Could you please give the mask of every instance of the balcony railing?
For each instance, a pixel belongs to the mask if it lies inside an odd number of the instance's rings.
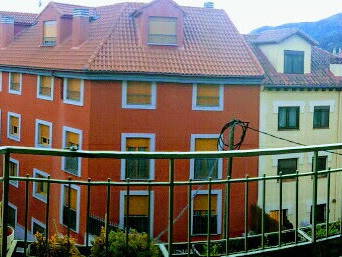
[[[206,250],[205,255],[243,256],[257,254],[268,253],[300,246],[311,245],[333,239],[338,239],[342,237],[341,207],[333,221],[329,220],[329,215],[331,195],[331,176],[335,174],[342,178],[342,168],[330,169],[317,172],[317,162],[319,151],[329,151],[338,154],[342,148],[342,144],[333,144],[329,145],[297,147],[293,148],[247,150],[212,152],[131,152],[77,151],[16,147],[0,147],[0,154],[4,155],[3,175],[0,179],[3,191],[2,235],[6,234],[9,217],[8,213],[9,205],[10,181],[24,181],[25,189],[24,224],[24,248],[25,254],[28,243],[28,226],[30,183],[41,182],[47,183],[45,218],[46,222],[46,235],[51,235],[49,226],[51,197],[51,186],[55,184],[65,185],[69,188],[68,209],[71,205],[71,189],[73,185],[86,187],[86,217],[87,223],[85,237],[85,244],[89,247],[89,220],[93,217],[90,211],[90,199],[96,187],[106,187],[105,220],[105,224],[113,224],[110,219],[111,189],[125,188],[126,197],[130,195],[132,188],[142,188],[147,191],[147,195],[150,203],[153,188],[168,188],[168,201],[165,201],[165,206],[168,210],[167,223],[167,240],[164,244],[160,243],[162,254],[166,256],[173,256],[175,248],[180,244],[174,240],[175,207],[175,191],[181,187],[185,187],[187,192],[187,206],[185,207],[188,211],[187,219],[187,242],[183,242],[184,251],[187,256],[195,256],[194,245],[203,245]],[[168,160],[168,181],[132,181],[128,179],[121,181],[113,181],[109,179],[105,181],[80,180],[67,180],[26,176],[16,177],[11,176],[9,167],[10,159],[13,154],[36,156],[43,156],[76,157],[94,159],[159,159]],[[235,158],[243,158],[286,154],[293,153],[309,153],[313,153],[313,171],[284,175],[265,176],[263,171],[258,171],[263,176],[238,178],[233,178],[228,174],[231,174],[232,163]],[[211,211],[207,211],[206,233],[204,241],[193,241],[192,226],[193,190],[199,187],[207,189],[208,210],[213,210],[212,193],[216,186],[220,186],[224,189],[222,194],[223,206],[222,225],[223,231],[214,236],[212,234],[213,228],[212,215],[217,215]],[[295,220],[293,228],[285,229],[282,222],[277,223],[277,231],[270,232],[266,230],[267,181],[273,181],[278,187],[279,200],[277,204],[279,212],[279,220],[283,221],[283,186],[288,179],[293,179],[295,199]],[[222,179],[192,180],[178,181],[176,177],[175,160],[205,159],[206,158],[221,158],[228,161],[227,170],[228,176]],[[234,207],[231,203],[231,187],[236,184],[242,184],[244,199],[241,203],[244,210],[243,222],[245,231],[242,237],[238,238],[231,237],[231,212]],[[301,178],[312,178],[312,224],[308,226],[300,226],[299,221],[299,194]],[[261,231],[256,235],[250,235],[250,213],[249,198],[252,183],[257,183],[260,192],[258,201],[261,212]],[[326,174],[326,202],[326,219],[324,224],[317,224],[318,188],[318,180],[322,174]],[[338,233],[330,234],[329,229],[331,222],[339,223]],[[222,246],[222,253],[214,254],[210,250],[214,244]],[[2,241],[2,256],[6,256],[7,237],[3,236]],[[319,228],[327,228],[324,236],[316,235]],[[113,226],[109,225],[105,227],[107,236]],[[72,233],[71,228],[67,226],[66,230],[68,236]],[[127,203],[125,213],[129,217],[129,207]],[[342,192],[342,185],[338,183],[338,192]],[[106,237],[106,249],[108,249],[108,237]],[[152,215],[148,207],[148,218]],[[341,197],[338,202],[342,207]],[[129,227],[128,223],[123,226]],[[130,230],[126,229],[127,234]]]

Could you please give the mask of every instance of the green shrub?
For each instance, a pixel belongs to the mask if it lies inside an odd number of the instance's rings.
[[[100,236],[96,237],[93,243],[93,247],[91,249],[91,256],[94,257],[159,257],[159,249],[153,242],[149,240],[149,236],[145,233],[138,233],[137,231],[133,230],[130,231],[128,237],[128,247],[126,247],[126,236],[125,232],[121,231],[111,231],[109,234],[108,243],[109,247],[108,249],[108,253],[106,256],[106,250],[105,246],[106,236],[104,229],[103,229]]]

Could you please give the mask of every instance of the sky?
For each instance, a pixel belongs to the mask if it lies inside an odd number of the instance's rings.
[[[342,13],[342,0],[212,0],[215,4],[215,8],[224,9],[228,14],[238,29],[242,33],[247,33],[256,28],[267,25],[273,26],[291,22],[310,21],[314,21],[322,19],[338,13]],[[0,0],[0,10],[26,12],[38,12],[42,10],[50,0]],[[53,1],[91,6],[95,6],[106,5],[121,2],[149,2],[152,0],[55,0]],[[175,0],[178,4],[188,6],[203,6],[204,0]],[[43,2],[40,8],[38,2]]]

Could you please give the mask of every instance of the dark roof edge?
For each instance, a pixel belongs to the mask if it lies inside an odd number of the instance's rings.
[[[122,80],[129,80],[134,81],[134,80],[158,82],[181,83],[187,83],[191,84],[196,83],[208,83],[236,85],[261,85],[264,78],[264,75],[254,76],[220,76],[198,75],[167,74],[145,73],[129,73],[107,72],[95,72],[75,70],[51,70],[36,68],[14,67],[0,66],[0,71],[7,72],[16,72],[30,74],[52,76],[70,78],[77,78],[89,80],[111,80],[115,81]]]

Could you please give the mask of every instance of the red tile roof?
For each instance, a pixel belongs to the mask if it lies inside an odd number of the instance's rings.
[[[278,73],[268,59],[259,48],[256,44],[250,42],[253,50],[265,72],[265,78],[262,84],[268,86],[308,86],[312,87],[317,86],[317,87],[321,86],[325,87],[334,86],[342,86],[340,80],[331,72],[329,68],[332,54],[315,46],[312,47],[312,56],[311,73],[303,74],[290,74]],[[250,36],[245,37],[250,39]]]
[[[62,16],[65,15],[73,16],[73,10],[77,8],[85,8],[89,9],[90,13],[91,18],[92,17],[96,16],[96,8],[92,7],[89,7],[77,5],[68,4],[53,2],[50,3],[57,9],[57,10]]]
[[[15,23],[26,24],[28,24],[29,25],[34,23],[37,17],[37,14],[31,13],[26,13],[14,12],[0,11],[0,16],[9,16],[14,17],[14,19]]]
[[[252,51],[244,39],[238,32],[233,24],[223,10],[191,7],[181,7],[186,14],[185,19],[185,38],[184,49],[141,46],[137,40],[132,13],[145,5],[144,4],[134,3],[123,3],[113,5],[94,8],[99,18],[91,22],[89,39],[77,49],[72,49],[72,43],[70,38],[55,47],[41,47],[41,23],[36,24],[25,31],[12,43],[5,49],[0,51],[0,66],[16,66],[48,69],[94,71],[99,72],[161,73],[166,74],[193,75],[218,76],[260,76],[264,73]],[[70,14],[75,6],[71,5],[52,3],[66,14]]]
[[[312,44],[314,45],[318,45],[318,42],[313,39],[308,35],[302,31],[298,29],[294,28],[283,28],[285,29],[268,30],[263,32],[258,35],[255,35],[255,39],[253,41],[254,43],[259,44],[279,43],[294,35],[298,35],[304,38]]]

